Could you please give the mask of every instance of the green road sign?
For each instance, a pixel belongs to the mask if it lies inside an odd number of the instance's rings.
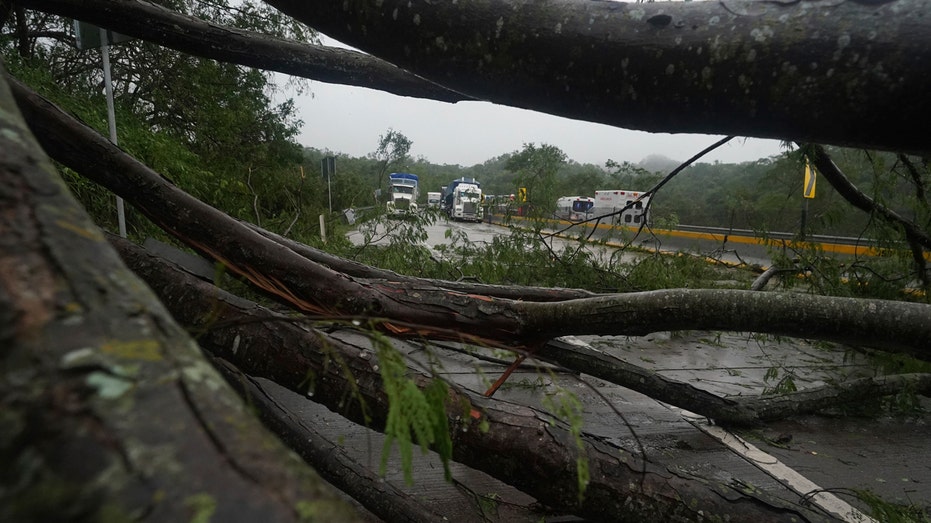
[[[98,48],[105,44],[110,45],[127,41],[133,38],[128,36],[108,30],[101,31],[99,27],[88,23],[75,20],[74,24],[77,47],[81,50]],[[106,42],[103,41],[102,35],[106,35]]]

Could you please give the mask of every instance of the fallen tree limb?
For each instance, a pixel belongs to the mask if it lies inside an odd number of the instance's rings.
[[[875,213],[880,216],[888,223],[896,227],[901,227],[909,240],[921,246],[925,250],[931,250],[931,237],[915,223],[888,207],[879,203],[858,188],[833,161],[826,151],[823,146],[815,144],[798,144],[802,147],[807,147],[812,150],[811,161],[817,169],[840,195],[853,206],[869,214]]]
[[[787,394],[760,396],[722,397],[680,381],[668,379],[655,372],[630,364],[601,351],[557,340],[549,342],[534,354],[541,359],[622,386],[714,420],[718,425],[731,426],[757,425],[763,422],[821,410],[908,391],[927,396],[931,395],[931,374],[907,374],[859,378],[842,383],[822,386]]]
[[[584,451],[591,473],[584,500],[579,504],[575,445],[565,424],[547,413],[525,406],[473,395],[451,388],[447,411],[455,460],[485,472],[550,504],[598,521],[694,521],[697,517],[761,521],[823,521],[823,515],[792,505],[759,491],[747,492],[736,483],[725,484],[667,470],[666,466],[634,455],[620,447],[583,434]],[[168,308],[193,331],[202,347],[248,374],[264,377],[302,394],[313,393],[313,399],[375,429],[382,429],[388,406],[371,347],[346,343],[321,331],[301,326],[254,304],[231,295],[143,251],[125,240],[112,239],[125,261],[157,291]],[[411,378],[422,387],[432,379],[416,370]],[[467,415],[470,410],[479,413],[480,421]]]
[[[226,521],[304,521],[309,512],[326,521],[354,521],[358,516],[340,496],[253,418],[241,400],[203,359],[200,351],[147,287],[125,266],[74,198],[19,116],[5,81],[0,80],[0,319],[0,462],[0,521],[185,521],[210,518]]]
[[[463,293],[431,285],[400,284],[393,281],[356,279],[313,262],[187,194],[83,124],[15,81],[13,90],[31,128],[52,157],[121,196],[165,230],[193,248],[213,258],[266,293],[304,313],[334,317],[353,316],[373,321],[374,325],[396,335],[442,339],[470,338],[492,344],[534,345],[565,334],[618,334],[641,335],[656,331],[685,330],[748,331],[848,343],[904,352],[919,358],[931,358],[931,305],[896,301],[830,297],[791,293],[765,293],[733,290],[679,289],[608,295],[546,303],[504,299]]]
[[[771,266],[761,273],[752,283],[749,290],[756,291],[761,291],[772,278],[781,272],[797,272],[799,269],[790,269],[780,268],[776,266]]]
[[[352,50],[308,44],[256,32],[218,25],[192,16],[182,14],[158,5],[139,0],[17,0],[18,6],[85,21],[117,32],[149,41],[189,54],[325,82],[370,88],[402,96],[409,96],[447,102],[455,102],[474,99],[437,85],[373,56]]]
[[[551,303],[512,303],[509,308],[523,323],[524,332],[533,333],[540,339],[548,339],[569,333],[645,335],[652,332],[688,330],[742,331],[801,337],[903,352],[922,359],[931,359],[931,305],[884,300],[842,298],[789,292],[784,293],[715,289],[669,289],[598,297]]]
[[[406,493],[348,455],[345,449],[285,408],[273,397],[269,396],[253,377],[244,374],[229,362],[219,358],[212,358],[214,365],[227,380],[245,399],[248,404],[256,409],[261,420],[290,447],[294,450],[325,479],[343,492],[353,497],[374,514],[386,521],[416,523],[442,520],[442,515],[430,510]]]
[[[642,2],[493,0],[480,2],[412,2],[408,0],[384,0],[376,3],[341,0],[267,0],[270,5],[332,37],[455,90],[489,101],[566,117],[645,131],[750,136],[917,153],[929,151],[925,137],[913,132],[931,119],[930,84],[923,72],[931,69],[928,22],[931,8],[924,0],[813,2]],[[812,81],[812,70],[824,72]]]

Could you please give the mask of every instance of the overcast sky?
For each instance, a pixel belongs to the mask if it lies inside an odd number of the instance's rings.
[[[398,96],[374,90],[312,81],[308,94],[286,93],[294,98],[300,119],[304,122],[298,141],[305,146],[353,156],[364,156],[375,151],[380,137],[390,129],[400,132],[412,141],[411,155],[438,164],[474,165],[503,154],[520,150],[525,143],[557,145],[572,160],[582,163],[604,164],[608,160],[638,162],[652,154],[660,154],[679,161],[687,159],[718,140],[720,136],[680,134],[650,133],[567,119],[536,112],[483,102],[461,102],[454,104]],[[734,139],[700,161],[734,163],[755,160],[781,153],[779,140]],[[342,45],[332,39],[324,38],[324,45]]]

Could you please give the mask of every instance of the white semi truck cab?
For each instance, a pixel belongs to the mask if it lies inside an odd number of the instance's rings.
[[[419,179],[417,175],[409,173],[391,173],[389,177],[390,189],[390,198],[387,204],[387,209],[390,214],[405,214],[409,212],[416,212],[417,208],[417,200],[419,193]]]
[[[482,196],[481,185],[475,178],[462,178],[455,179],[445,188],[442,203],[442,209],[446,212],[450,219],[468,221],[481,221],[483,217]]]
[[[453,190],[452,197],[452,203],[450,211],[450,217],[457,220],[470,221],[481,221],[483,216],[483,209],[482,205],[483,201],[481,189],[478,184],[468,183],[459,183]]]

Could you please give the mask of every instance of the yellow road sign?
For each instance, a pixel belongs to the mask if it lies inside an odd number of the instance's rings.
[[[803,191],[803,197],[810,199],[815,198],[816,186],[816,171],[812,169],[807,158],[806,157],[805,166],[805,171]]]

